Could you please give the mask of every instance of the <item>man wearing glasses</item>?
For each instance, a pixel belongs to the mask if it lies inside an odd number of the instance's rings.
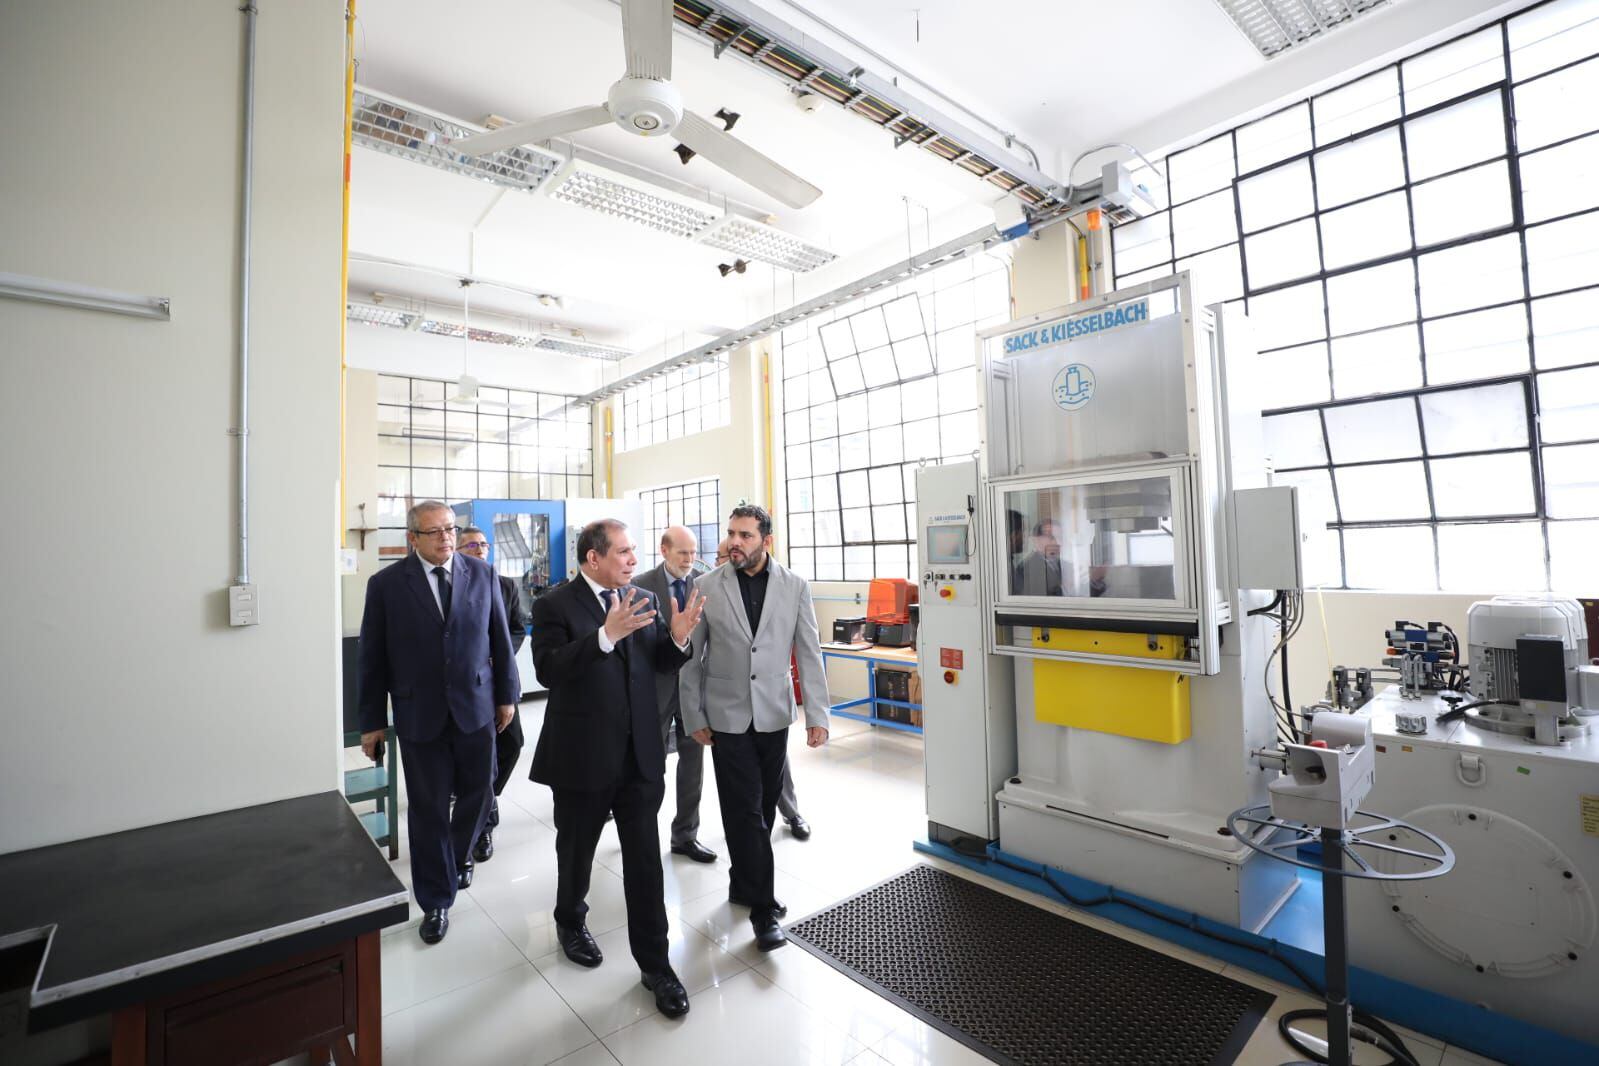
[[[494,854],[493,831],[499,824],[500,814],[497,800],[509,781],[524,745],[524,734],[518,711],[514,710],[510,724],[498,733],[495,744],[496,768],[489,811],[485,825],[473,848],[472,857],[477,862],[487,862]],[[527,623],[516,581],[506,575],[496,575],[507,617],[514,654],[519,652],[526,636]],[[488,563],[489,543],[485,533],[479,527],[468,525],[457,532],[457,551]]]
[[[392,699],[395,730],[403,745],[413,889],[424,916],[418,934],[427,945],[441,941],[448,931],[448,912],[458,890],[469,887],[473,874],[471,851],[488,813],[494,769],[495,735],[511,723],[520,689],[503,601],[493,571],[481,560],[457,555],[453,510],[436,500],[414,505],[407,514],[407,540],[413,551],[403,561],[379,571],[368,583],[360,639],[360,711],[363,752],[373,758],[388,719],[387,704]]]

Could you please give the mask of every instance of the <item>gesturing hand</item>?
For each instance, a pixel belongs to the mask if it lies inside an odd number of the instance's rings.
[[[604,628],[613,643],[618,642],[633,632],[650,625],[656,616],[656,611],[650,608],[648,600],[639,594],[637,589],[630,586],[614,591],[611,606],[607,613]]]
[[[684,607],[680,611],[676,606],[675,600],[669,598],[670,619],[670,632],[675,643],[681,645],[686,644],[690,635],[701,619],[705,602],[705,596],[697,590],[691,589]]]

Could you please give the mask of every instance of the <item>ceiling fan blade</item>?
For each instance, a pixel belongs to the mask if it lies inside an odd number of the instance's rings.
[[[654,79],[664,81],[670,80],[672,68],[672,34],[673,0],[621,0],[626,68],[629,77]]]
[[[514,124],[456,141],[451,146],[455,151],[474,157],[513,147],[537,143],[555,137],[608,124],[612,121],[611,114],[605,105],[592,105],[555,113],[527,123]]]
[[[793,208],[803,208],[817,199],[822,191],[694,112],[685,112],[673,135],[695,152],[726,171]]]

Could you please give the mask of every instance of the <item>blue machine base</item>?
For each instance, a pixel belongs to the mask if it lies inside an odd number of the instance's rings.
[[[1302,871],[1299,889],[1260,934],[1253,934],[1050,867],[1047,881],[1042,866],[989,845],[986,858],[977,858],[941,844],[916,839],[915,849],[1057,901],[1063,901],[1051,881],[1080,899],[1107,901],[1091,909],[1121,924],[1255,972],[1295,988],[1304,987],[1289,965],[1318,982],[1324,981],[1320,880],[1316,874]],[[1351,1001],[1360,1010],[1514,1066],[1591,1066],[1599,1061],[1599,1047],[1356,967],[1350,967]],[[1122,903],[1123,899],[1169,917],[1166,921]]]

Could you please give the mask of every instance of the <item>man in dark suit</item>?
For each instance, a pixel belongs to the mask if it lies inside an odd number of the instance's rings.
[[[657,816],[664,794],[664,754],[656,692],[657,674],[675,675],[688,658],[690,636],[699,620],[704,598],[691,592],[681,611],[669,600],[663,616],[655,596],[630,585],[637,551],[624,523],[605,519],[585,526],[576,541],[579,576],[535,601],[532,612],[532,657],[539,680],[550,690],[530,777],[553,788],[558,876],[555,922],[558,941],[569,960],[587,967],[599,966],[603,956],[584,923],[593,856],[608,814],[613,812],[622,851],[630,949],[663,1015],[677,1018],[689,1010],[688,995],[670,966]]]
[[[678,757],[675,779],[676,807],[671,829],[670,852],[701,863],[714,863],[718,856],[698,841],[699,807],[703,787],[704,747],[691,740],[683,729],[679,703],[678,677],[675,672],[656,676],[657,703],[661,714],[661,727],[666,751],[676,750]],[[685,526],[675,524],[663,532],[660,544],[662,563],[634,579],[634,585],[653,594],[658,602],[664,604],[670,599],[680,610],[685,606],[696,577],[694,565],[698,549],[697,536]]]
[[[380,571],[369,580],[360,637],[360,711],[363,751],[373,758],[388,720],[387,702],[392,698],[395,730],[403,749],[414,892],[425,917],[418,932],[425,943],[438,943],[448,931],[448,912],[458,890],[471,884],[473,868],[470,850],[487,814],[494,769],[494,736],[511,721],[520,690],[503,604],[494,575],[483,561],[456,555],[454,511],[436,500],[414,505],[407,514],[407,538],[413,552],[401,562]]]
[[[488,861],[494,854],[493,831],[500,821],[498,798],[510,780],[524,745],[524,734],[518,710],[514,710],[510,724],[497,734],[495,743],[496,769],[490,806],[484,828],[473,847],[472,858],[478,862]],[[506,575],[497,575],[511,637],[513,656],[519,651],[526,637],[527,623],[516,581]],[[478,527],[469,525],[460,529],[457,535],[457,551],[488,563],[489,543],[485,533]]]

